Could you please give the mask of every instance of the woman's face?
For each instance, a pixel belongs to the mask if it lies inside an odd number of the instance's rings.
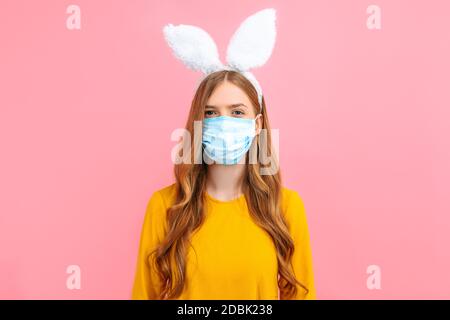
[[[205,118],[217,117],[222,116],[227,116],[241,118],[247,118],[254,119],[257,115],[253,106],[250,100],[245,92],[237,86],[227,81],[225,81],[218,85],[208,99],[205,109]],[[256,120],[256,127],[257,135],[262,127],[262,118],[260,115]]]

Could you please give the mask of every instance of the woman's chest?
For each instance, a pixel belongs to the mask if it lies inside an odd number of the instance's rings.
[[[266,277],[274,278],[277,274],[277,262],[276,249],[272,239],[268,233],[253,222],[249,215],[232,213],[226,214],[222,212],[214,216],[208,216],[203,225],[190,237],[192,246],[188,245],[188,260],[187,271],[192,277],[196,276],[205,279],[215,279],[220,278],[238,281],[247,281],[252,278],[257,280]]]

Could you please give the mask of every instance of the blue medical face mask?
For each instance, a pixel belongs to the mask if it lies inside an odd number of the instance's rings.
[[[224,116],[203,119],[202,140],[203,148],[206,156],[213,160],[218,164],[230,165],[237,164],[250,148],[255,134],[255,121],[262,114],[259,114],[253,119]]]

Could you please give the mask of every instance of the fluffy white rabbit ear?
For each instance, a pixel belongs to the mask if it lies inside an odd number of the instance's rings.
[[[164,26],[163,31],[165,39],[177,59],[181,60],[186,66],[193,70],[199,70],[206,74],[213,72],[222,68],[223,66],[219,58],[219,54],[215,43],[211,36],[207,32],[200,28],[195,26],[181,24],[176,26],[172,24],[168,24]]]
[[[226,59],[228,65],[240,71],[244,71],[264,65],[270,57],[272,53],[276,38],[276,10],[272,8],[268,8],[260,11],[250,16],[244,20],[232,37],[228,46]]]

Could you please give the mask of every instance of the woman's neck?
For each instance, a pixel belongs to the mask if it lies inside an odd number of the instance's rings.
[[[222,201],[226,201],[234,199],[238,197],[242,194],[242,184],[244,177],[246,168],[246,164],[226,165],[214,164],[208,166],[207,173],[206,186],[206,190],[208,194],[217,199]]]

